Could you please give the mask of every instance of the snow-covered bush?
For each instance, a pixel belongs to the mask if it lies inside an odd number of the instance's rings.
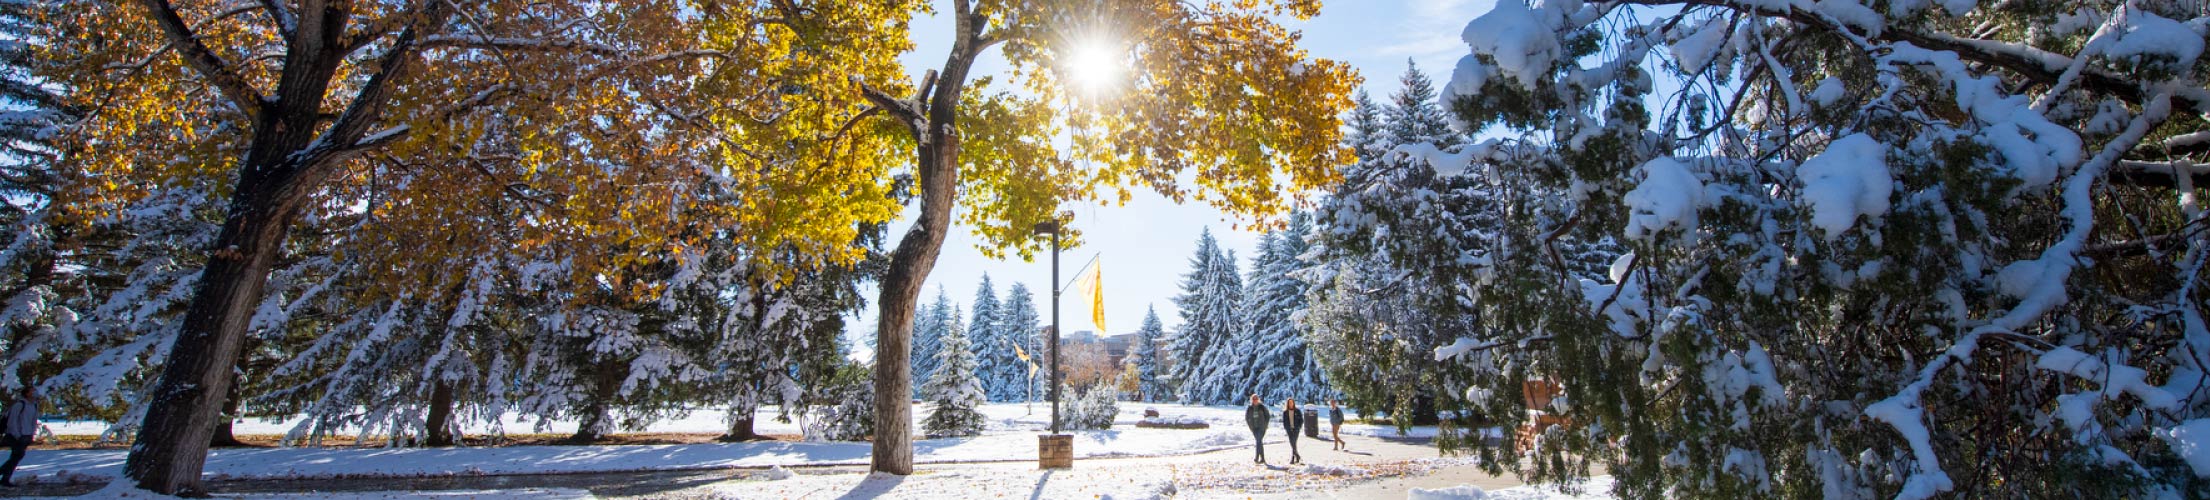
[[[806,439],[810,441],[859,441],[868,439],[873,433],[873,399],[872,366],[854,363],[840,368],[821,391],[822,399],[827,403],[814,406],[806,430]]]
[[[1081,391],[1078,396],[1068,399],[1061,408],[1062,422],[1065,428],[1077,430],[1100,430],[1110,428],[1119,411],[1117,403],[1118,389],[1108,384],[1099,384],[1087,390]],[[1062,394],[1071,395],[1078,394],[1070,387],[1062,390]]]
[[[1308,314],[1319,338],[1391,338],[1445,364],[1441,369],[1402,371],[1420,352],[1345,351],[1385,397],[1414,399],[1413,387],[1448,387],[1434,401],[1490,424],[1514,428],[1530,419],[1522,393],[1530,378],[1558,382],[1574,404],[1545,409],[1569,420],[1528,451],[1516,440],[1480,441],[1456,421],[1442,442],[1475,449],[1486,466],[1545,481],[1578,477],[1601,463],[1622,497],[1729,498],[1758,497],[1925,498],[1946,492],[1969,497],[2150,497],[2210,490],[2167,436],[2210,415],[2209,226],[2198,185],[2210,181],[2210,111],[2201,9],[2183,2],[1639,2],[1634,4],[1504,0],[1463,30],[1468,51],[1439,95],[1458,128],[1446,138],[1392,136],[1357,146],[1363,155],[1325,208],[1314,281],[1333,284]],[[1500,138],[1459,144],[1468,133]]]

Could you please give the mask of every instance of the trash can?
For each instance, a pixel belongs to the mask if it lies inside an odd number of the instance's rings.
[[[1319,421],[1319,413],[1317,409],[1303,409],[1303,416],[1304,426],[1303,428],[1305,436],[1316,438],[1318,437]]]

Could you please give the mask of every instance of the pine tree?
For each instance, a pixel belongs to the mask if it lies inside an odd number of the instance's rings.
[[[986,395],[991,401],[1015,401],[1018,396],[1008,396],[1001,387],[1017,370],[1018,360],[1012,348],[1011,340],[1003,334],[1003,318],[1007,310],[990,279],[986,274],[976,292],[975,302],[971,309],[966,331],[968,339],[977,355],[977,366],[976,373],[981,382]]]
[[[1016,344],[1021,352],[1025,352],[1039,367],[1049,358],[1042,358],[1039,322],[1040,318],[1031,293],[1023,283],[1016,282],[1009,289],[999,317],[999,335],[1009,343],[1004,349],[1011,353]],[[998,373],[995,380],[986,385],[994,400],[1004,401],[1027,400],[1031,398],[1042,398],[1046,395],[1039,384],[1047,377],[1031,377],[1030,362],[1019,361],[1019,353],[1014,353],[1011,373]]]
[[[1462,137],[1452,129],[1450,116],[1437,101],[1437,93],[1431,80],[1408,59],[1406,72],[1400,77],[1401,88],[1391,96],[1391,106],[1386,109],[1389,136],[1396,144],[1431,143],[1439,147],[1454,146],[1463,142]],[[1362,119],[1354,107],[1351,123],[1355,131]]]
[[[1427,179],[1422,169],[1373,175],[1377,182],[1338,190],[1326,250],[1352,256],[1313,276],[1333,284],[1314,305],[1315,337],[1414,345],[1398,353],[1349,348],[1342,356],[1374,363],[1383,383],[1437,388],[1438,405],[1481,423],[1454,421],[1437,441],[1537,481],[1568,481],[1599,467],[1618,478],[1613,495],[1623,498],[2060,498],[2199,497],[2207,488],[2200,468],[2187,468],[2178,435],[2210,424],[2204,264],[2210,248],[2194,198],[2208,176],[2171,167],[2199,163],[2208,151],[2199,90],[2210,74],[2200,60],[2199,8],[2176,3],[2077,2],[2041,9],[1889,1],[1848,20],[1765,9],[1705,11],[1686,1],[1663,1],[1596,13],[1567,2],[1501,2],[1463,30],[1470,47],[1440,97],[1459,123],[1498,137],[1457,147],[1424,143],[1399,148],[1449,178]],[[1537,430],[1531,409],[1569,421],[1527,439],[1483,440],[1479,427]],[[1534,407],[1522,396],[1531,379],[1559,383],[1571,403]],[[1539,40],[1502,34],[1521,30],[1568,35]],[[1423,358],[1443,363],[1406,371]]]
[[[1191,270],[1183,276],[1180,293],[1173,299],[1178,307],[1182,325],[1172,338],[1168,354],[1174,358],[1170,374],[1173,384],[1184,390],[1177,391],[1176,399],[1185,403],[1191,401],[1186,389],[1193,387],[1201,360],[1218,339],[1206,332],[1193,332],[1189,327],[1200,316],[1201,304],[1211,276],[1212,263],[1220,252],[1217,242],[1207,227],[1201,234],[1191,261]]]
[[[1240,310],[1243,304],[1243,289],[1234,251],[1229,251],[1205,260],[1206,266],[1194,295],[1176,299],[1189,304],[1184,311],[1186,320],[1182,328],[1182,336],[1204,339],[1206,347],[1196,356],[1183,387],[1185,402],[1208,404],[1233,404],[1249,394],[1240,394],[1247,376],[1250,345],[1245,335]]]
[[[1300,212],[1292,215],[1290,227],[1285,231],[1269,232],[1261,242],[1262,250],[1251,266],[1244,306],[1245,321],[1250,359],[1244,392],[1259,394],[1270,402],[1292,397],[1307,401],[1317,401],[1334,395],[1314,352],[1308,347],[1303,328],[1292,319],[1306,309],[1304,284],[1292,276],[1303,266],[1296,258],[1307,248],[1304,240],[1311,228],[1309,217]]]
[[[976,375],[975,356],[964,332],[948,330],[937,353],[936,369],[922,390],[925,399],[934,404],[934,409],[923,423],[924,432],[930,437],[973,436],[982,431],[985,418],[977,410],[986,400],[980,379]]]
[[[1137,379],[1136,393],[1141,401],[1150,402],[1166,401],[1172,396],[1160,379],[1159,366],[1159,345],[1164,335],[1163,326],[1154,308],[1147,308],[1147,313],[1136,338],[1129,347],[1129,353],[1123,362],[1135,367]]]
[[[916,310],[913,328],[912,373],[916,380],[929,381],[937,363],[941,339],[948,333],[947,326],[952,310],[952,306],[946,292],[939,286],[939,294],[932,305]],[[921,394],[917,386],[916,395]]]
[[[1374,102],[1366,91],[1360,90],[1354,97],[1354,106],[1344,121],[1350,130],[1345,134],[1345,145],[1351,148],[1358,162],[1365,162],[1381,156],[1392,143],[1386,124],[1383,108]]]

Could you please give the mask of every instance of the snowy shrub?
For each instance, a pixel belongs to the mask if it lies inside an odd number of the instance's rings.
[[[1110,428],[1119,410],[1117,404],[1118,389],[1107,384],[1099,384],[1067,400],[1061,408],[1062,422],[1067,429],[1082,430],[1100,430]],[[1063,389],[1063,394],[1073,395],[1077,393],[1071,387]]]
[[[805,438],[810,441],[860,441],[868,439],[874,433],[872,366],[854,363],[840,368],[820,392],[824,403],[813,406]]]

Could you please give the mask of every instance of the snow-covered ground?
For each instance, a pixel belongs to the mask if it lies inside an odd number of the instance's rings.
[[[778,466],[866,464],[871,445],[861,442],[771,442],[614,446],[529,446],[436,448],[326,447],[257,449],[220,449],[211,451],[204,472],[212,479],[280,479],[390,477],[646,471]],[[1078,458],[1171,456],[1250,446],[1251,438],[1239,407],[1122,404],[1113,430],[1076,431],[1075,451]],[[987,405],[982,409],[989,419],[984,436],[918,440],[915,459],[922,463],[949,463],[1033,460],[1036,455],[1035,434],[1049,426],[1047,403],[1032,408],[1017,403]],[[36,451],[22,466],[16,478],[36,482],[99,482],[118,475],[126,453],[121,450]],[[719,411],[700,411],[687,418],[658,423],[642,432],[717,433],[724,429]],[[1185,415],[1208,422],[1212,428],[1192,430],[1135,428],[1145,408],[1155,408],[1167,415]],[[48,424],[56,434],[95,434],[107,426],[97,422]],[[288,432],[287,422],[242,422],[236,431],[243,434]],[[1345,425],[1345,435],[1396,436],[1395,428],[1365,425]],[[762,421],[758,431],[771,434],[796,434],[795,425]],[[551,422],[548,431],[573,430],[573,423]],[[1279,425],[1269,428],[1269,442],[1283,439]],[[1414,429],[1413,436],[1433,436],[1433,428]]]
[[[1610,500],[1614,498],[1609,493],[1613,484],[1611,476],[1598,476],[1579,486],[1580,494],[1569,494],[1554,486],[1531,485],[1485,491],[1481,488],[1469,485],[1434,489],[1412,489],[1407,496],[1407,500]]]
[[[1121,402],[1115,421],[1116,427],[1131,427],[1140,420],[1144,408],[1156,408],[1165,415],[1189,415],[1208,422],[1215,430],[1245,430],[1242,406],[1202,406]],[[1049,403],[1039,402],[1032,405],[1020,403],[991,403],[981,409],[988,419],[985,432],[1041,431],[1049,426]],[[724,411],[717,408],[704,408],[679,418],[655,422],[646,428],[626,430],[621,432],[658,433],[717,434],[727,431]],[[541,422],[532,418],[505,418],[496,426],[508,434],[531,433],[572,434],[579,424],[571,420],[552,420]],[[305,420],[299,418],[282,419],[243,419],[234,423],[234,432],[243,435],[286,435]],[[774,419],[780,410],[768,405],[756,412],[755,432],[767,435],[797,435],[801,432],[797,422],[779,422]],[[55,435],[98,436],[109,427],[109,423],[96,421],[48,421],[43,425]],[[1345,435],[1377,437],[1400,437],[1395,427],[1347,423],[1342,430]],[[462,424],[464,434],[481,435],[495,431],[493,423],[468,420]],[[1437,430],[1431,426],[1413,427],[1404,437],[1432,438]],[[917,405],[914,414],[917,422],[928,414],[926,405]]]

